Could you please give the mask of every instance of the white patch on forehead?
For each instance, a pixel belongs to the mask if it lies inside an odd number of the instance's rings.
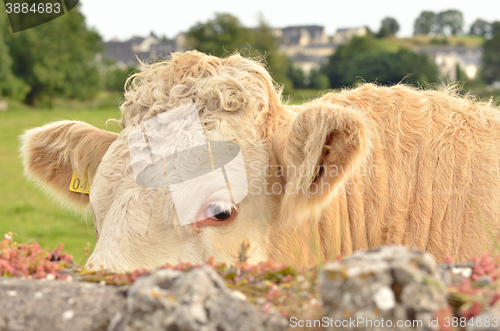
[[[195,104],[190,105],[177,108],[163,113],[144,122],[144,127],[153,155],[155,162],[170,155],[198,146],[203,145],[207,143],[206,139],[198,114]]]
[[[234,205],[242,201],[248,193],[248,187],[244,161],[240,147],[236,143],[225,141],[207,142],[195,105],[191,104],[161,114],[146,121],[132,130],[128,140],[132,168],[137,184],[146,188],[169,188],[181,225],[185,225],[200,221],[208,217],[212,217],[214,209],[209,208],[210,203],[220,205]]]
[[[190,104],[163,113],[145,121],[143,125],[138,126],[131,131],[128,139],[131,162],[134,175],[136,179],[142,171],[166,157],[185,150],[207,143],[201,124],[195,104]],[[147,187],[139,182],[139,185]],[[154,169],[155,174],[158,169]]]

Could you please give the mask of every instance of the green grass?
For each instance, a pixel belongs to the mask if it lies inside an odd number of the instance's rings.
[[[388,38],[387,40],[391,42],[397,43],[401,45],[410,49],[417,47],[440,46],[449,46],[454,47],[458,46],[475,47],[481,47],[485,40],[483,37],[477,36],[471,36],[467,35],[461,36],[436,36],[422,35],[418,35],[407,38]]]
[[[110,118],[121,118],[116,102],[116,108],[111,107],[105,108],[88,104],[70,107],[72,110],[62,108],[34,110],[14,103],[6,113],[0,113],[0,236],[9,231],[16,233],[16,239],[19,243],[36,241],[43,247],[54,248],[58,243],[63,242],[68,253],[72,254],[78,264],[83,258],[84,251],[83,247],[90,241],[92,250],[95,243],[95,238],[92,219],[83,217],[60,207],[58,203],[49,197],[24,178],[22,164],[19,154],[19,142],[18,138],[26,129],[39,126],[54,121],[68,119],[84,121],[100,128],[106,129],[106,120]],[[118,131],[118,124],[109,122],[107,130]]]
[[[299,105],[306,102],[310,101],[321,96],[329,90],[304,89],[295,89],[293,95],[287,96],[285,95],[283,99],[289,103],[287,104],[294,105]]]

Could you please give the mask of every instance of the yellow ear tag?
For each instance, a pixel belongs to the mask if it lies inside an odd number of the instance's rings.
[[[324,148],[321,159],[320,160],[319,164],[317,168],[317,170],[313,176],[310,182],[309,186],[312,185],[313,182],[319,172],[322,165],[323,165],[323,161],[327,151],[327,148]]]
[[[76,171],[74,171],[72,176],[69,188],[70,191],[80,193],[89,194],[90,185],[88,182],[88,177],[86,176],[82,179]]]

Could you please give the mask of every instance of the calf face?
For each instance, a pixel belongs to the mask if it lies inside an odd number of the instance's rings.
[[[333,177],[328,169],[335,167],[352,170],[371,153],[370,131],[365,118],[356,110],[344,107],[329,107],[313,102],[304,106],[284,107],[269,75],[259,63],[236,55],[221,59],[195,52],[173,54],[171,62],[157,63],[135,76],[125,96],[126,100],[122,107],[124,129],[118,136],[79,122],[58,122],[25,132],[22,149],[26,173],[64,199],[80,206],[90,205],[98,238],[96,247],[88,263],[89,268],[107,268],[117,271],[157,267],[165,263],[202,262],[212,255],[216,261],[233,262],[244,240],[250,241],[250,262],[258,262],[271,257],[269,237],[272,231],[293,231],[300,222],[321,211],[334,194],[335,186],[346,180],[349,171]],[[169,113],[187,114],[194,109],[200,129],[175,130],[180,126],[170,126]],[[90,195],[70,192],[68,188],[74,170],[90,181]],[[161,154],[156,146],[163,146],[163,151],[173,148],[170,152]],[[233,162],[239,154],[242,162]],[[154,128],[150,123],[160,123]]]

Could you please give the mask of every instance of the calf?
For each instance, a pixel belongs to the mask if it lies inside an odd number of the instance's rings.
[[[85,123],[64,121],[29,130],[22,137],[22,152],[26,174],[69,204],[92,210],[97,237],[96,247],[86,267],[123,271],[185,261],[199,263],[213,255],[216,261],[233,262],[244,240],[250,241],[249,263],[270,259],[278,263],[305,265],[362,249],[388,244],[404,244],[430,252],[441,262],[448,256],[458,262],[491,250],[492,242],[500,236],[500,113],[490,105],[458,96],[453,89],[423,91],[402,85],[383,87],[368,84],[330,94],[299,106],[288,106],[281,101],[280,92],[263,66],[255,61],[235,55],[222,59],[192,51],[172,54],[170,61],[153,64],[130,79],[121,109],[123,129],[120,134],[103,131]],[[74,174],[90,184],[89,194],[68,190]],[[239,169],[226,165],[240,157]]]

